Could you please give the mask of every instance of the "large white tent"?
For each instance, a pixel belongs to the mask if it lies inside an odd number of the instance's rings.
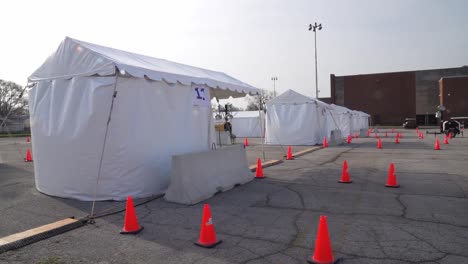
[[[233,112],[232,115],[233,117],[231,121],[233,133],[238,137],[262,137],[262,131],[264,127],[264,116],[263,112],[257,111],[240,111],[238,112]]]
[[[331,131],[335,129],[335,123],[331,115],[332,108],[327,104],[315,99],[303,95],[292,90],[289,90],[271,100],[267,103],[266,126],[266,133],[265,140],[266,144],[291,145],[313,145],[322,143],[324,136],[329,137]]]
[[[214,132],[210,101],[212,97],[223,98],[242,96],[248,93],[258,93],[257,89],[223,73],[212,71],[79,41],[66,37],[57,50],[29,78],[29,82],[35,84],[29,95],[36,189],[47,194],[84,200],[123,200],[129,195],[140,197],[162,194],[169,185],[172,155],[208,150],[214,140]]]

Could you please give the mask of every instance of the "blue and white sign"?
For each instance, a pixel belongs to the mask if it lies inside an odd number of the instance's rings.
[[[206,106],[210,107],[211,106],[210,99],[209,89],[205,87],[193,85],[192,87],[193,93],[192,91],[193,96],[192,97],[193,105],[200,106]]]

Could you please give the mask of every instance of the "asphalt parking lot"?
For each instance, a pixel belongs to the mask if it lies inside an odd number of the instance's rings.
[[[295,159],[263,170],[267,179],[252,182],[217,195],[206,201],[210,204],[217,236],[224,242],[214,249],[199,248],[192,244],[198,238],[203,204],[188,206],[169,203],[160,198],[136,207],[138,219],[145,229],[137,235],[119,235],[124,216],[123,212],[96,219],[97,222],[19,249],[0,254],[0,263],[38,263],[52,260],[56,263],[304,263],[312,255],[320,215],[326,215],[334,256],[341,259],[340,263],[468,263],[468,182],[467,161],[468,139],[456,137],[447,145],[441,144],[442,151],[433,150],[434,136],[426,135],[424,140],[418,139],[414,130],[399,131],[404,134],[400,144],[394,144],[393,134],[389,133],[390,138],[382,138],[384,149],[376,149],[376,138],[356,138],[352,144],[318,150]],[[32,163],[23,163],[22,156],[29,144],[22,139],[0,139],[0,237],[72,216],[81,217],[89,214],[91,203],[51,197],[35,191]],[[396,173],[400,188],[392,189],[384,187],[390,162],[395,164]],[[251,139],[251,146],[247,147],[249,163],[262,155],[259,142]],[[348,161],[352,184],[338,184],[344,159]],[[280,157],[286,147],[269,147],[267,159]],[[100,202],[96,210],[102,211],[121,206],[121,202]]]

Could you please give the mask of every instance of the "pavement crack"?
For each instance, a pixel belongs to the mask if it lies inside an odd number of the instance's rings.
[[[396,200],[402,207],[403,208],[402,211],[401,217],[406,218],[407,213],[407,209],[406,205],[402,202],[401,198],[401,194],[397,194],[395,198]]]
[[[327,161],[320,163],[319,166],[322,166],[327,164],[332,163],[336,161],[338,159],[344,154],[349,152],[355,149],[356,147],[354,146],[349,149],[339,153],[334,157],[331,159]]]
[[[297,195],[301,203],[302,210],[303,209],[305,209],[305,204],[304,199],[301,193],[293,188],[292,186],[296,186],[293,184],[288,185],[283,187],[289,190]]]

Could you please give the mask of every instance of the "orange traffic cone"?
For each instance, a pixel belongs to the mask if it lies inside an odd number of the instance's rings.
[[[388,173],[387,182],[385,186],[391,188],[396,188],[400,187],[398,183],[397,182],[395,173],[394,164],[392,163],[391,162]]]
[[[287,151],[287,155],[286,159],[289,160],[293,160],[294,158],[292,154],[292,147],[290,146],[289,145]]]
[[[380,137],[377,142],[377,147],[378,149],[382,149],[382,143]]]
[[[354,133],[354,137],[355,139],[358,138],[358,133]]]
[[[30,137],[27,137],[26,139],[26,143],[27,141],[29,144],[30,140]]]
[[[131,196],[128,196],[127,199],[125,216],[124,221],[124,226],[122,230],[121,229],[120,234],[136,234],[140,232],[143,228],[143,226],[140,226],[138,223],[132,198]]]
[[[452,132],[449,132],[448,137],[450,139],[452,139]]]
[[[440,143],[438,138],[436,138],[435,145],[434,146],[434,150],[440,150]]]
[[[395,144],[399,144],[399,142],[400,144],[399,139],[397,135],[395,138]]]
[[[449,144],[448,137],[446,136],[444,136],[444,140],[443,143],[445,144]]]
[[[388,133],[386,131],[385,133],[385,137],[388,137]]]
[[[335,261],[333,255],[329,235],[327,223],[326,216],[321,215],[320,218],[318,230],[316,239],[315,244],[314,254],[308,262],[315,264],[332,264],[338,262],[338,260]]]
[[[328,146],[327,138],[325,137],[324,136],[323,143],[323,148],[327,148]]]
[[[195,245],[206,248],[212,248],[221,243],[223,241],[221,240],[217,240],[211,214],[209,205],[208,204],[204,204],[203,210],[202,221],[201,225],[200,236],[197,242],[194,243]]]
[[[400,132],[398,133],[399,137],[399,138],[403,138],[402,134]]]
[[[352,142],[352,138],[351,135],[348,135],[347,139],[347,143],[350,144]]]
[[[346,160],[344,160],[342,171],[341,179],[340,179],[339,183],[351,183],[350,176],[348,170],[348,164]]]
[[[245,138],[244,142],[244,146],[249,146],[249,143],[248,138]]]
[[[31,152],[29,148],[27,149],[26,158],[23,160],[26,162],[31,162],[33,161]]]
[[[424,135],[421,131],[421,135],[420,133],[421,136],[421,139],[424,139]]]
[[[257,166],[255,178],[257,179],[261,179],[265,178],[263,172],[261,160],[259,157],[257,161]]]

